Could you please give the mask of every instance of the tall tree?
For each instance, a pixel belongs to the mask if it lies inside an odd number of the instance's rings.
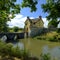
[[[20,11],[20,6],[17,4],[15,4],[16,0],[0,0],[0,32],[4,32],[8,31],[8,28],[7,21],[11,20],[10,19],[9,15],[11,14],[13,18],[14,14],[21,12]]]
[[[56,23],[59,23],[60,21],[57,21],[58,19],[60,19],[60,0],[47,0],[46,4],[42,4],[42,7],[44,12],[47,12],[48,14],[47,18],[48,20],[56,20],[52,22],[56,22]],[[56,19],[57,19],[57,20]],[[51,23],[51,22],[50,22]],[[55,24],[55,23],[54,23]]]

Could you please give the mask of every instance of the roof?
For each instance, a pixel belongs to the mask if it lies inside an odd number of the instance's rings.
[[[28,20],[32,23],[36,23],[41,20],[43,23],[44,23],[42,19],[36,18],[34,19],[33,19]]]
[[[43,23],[44,23],[40,15],[39,18],[31,19],[28,17],[27,16],[27,20],[31,21],[29,22],[32,23],[36,23],[41,20]]]

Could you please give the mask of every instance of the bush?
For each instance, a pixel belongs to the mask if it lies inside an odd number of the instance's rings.
[[[56,34],[55,36],[48,38],[49,41],[56,42],[58,41]]]
[[[60,33],[60,28],[58,28],[57,31],[57,33]]]
[[[13,46],[11,43],[7,44],[4,42],[0,42],[0,55],[5,56],[6,55],[10,55],[11,51],[11,49]]]
[[[0,55],[2,56],[6,56],[7,55],[20,58],[23,57],[29,56],[28,51],[27,53],[24,49],[23,51],[21,50],[20,49],[17,45],[17,47],[14,47],[12,43],[10,43],[0,42]]]
[[[35,37],[35,39],[42,40],[46,40],[46,37],[44,35],[42,36],[43,35]]]
[[[51,60],[50,54],[49,53],[47,54],[41,54],[40,58],[42,59],[40,60]]]
[[[13,28],[14,33],[15,31],[16,33],[19,29],[19,27],[15,26]]]

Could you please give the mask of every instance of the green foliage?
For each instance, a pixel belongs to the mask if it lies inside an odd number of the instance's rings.
[[[16,33],[19,29],[19,27],[15,26],[13,28],[14,33],[15,31]]]
[[[58,28],[57,31],[57,33],[60,33],[60,28]]]
[[[22,52],[21,52],[19,47],[14,48],[14,46],[11,51],[12,54],[10,55],[16,57],[21,57],[22,56]]]
[[[8,20],[7,16],[6,11],[0,11],[0,32],[1,32],[5,31],[4,32],[8,31],[8,25],[6,23]]]
[[[46,36],[41,35],[41,36],[34,37],[37,38],[39,40],[46,40]]]
[[[0,32],[7,32],[8,30],[7,20],[8,21],[10,21],[10,17],[11,19],[14,15],[15,14],[20,12],[20,6],[17,4],[15,4],[16,0],[1,0],[0,3]],[[11,13],[12,17],[9,16]]]
[[[44,12],[47,12],[48,13],[47,20],[54,20],[54,19],[57,19],[58,20],[58,18],[60,18],[60,0],[47,0],[46,4],[42,4],[42,7]],[[58,23],[56,23],[57,24],[60,22],[59,20]],[[55,22],[55,21],[52,21]],[[54,23],[55,26],[55,23]],[[57,21],[56,21],[57,22]]]
[[[0,42],[0,55],[4,56],[7,55],[11,54],[11,49],[13,46],[11,43],[7,44],[4,42]]]
[[[12,13],[12,14],[15,13],[15,14],[20,12],[20,6],[17,4],[15,4],[16,0],[11,1],[13,0],[1,0],[0,3],[0,12],[3,11],[8,15]],[[6,16],[6,18],[7,18],[7,17]]]
[[[9,28],[9,32],[22,32],[24,31],[24,28],[20,28],[15,26],[13,28]],[[16,29],[16,31],[14,30]],[[15,28],[15,27],[16,27],[16,28]]]
[[[29,56],[28,52],[25,51],[27,50],[19,50],[21,49],[17,46],[18,47],[14,47],[12,43],[8,43],[2,42],[0,40],[0,56],[5,56],[9,55],[9,56],[21,58],[21,57],[25,58],[23,57]]]
[[[25,28],[20,28],[18,29],[23,31],[24,29]]]
[[[52,42],[56,42],[60,41],[59,35],[56,35],[47,39]]]
[[[57,0],[47,0],[47,3],[42,5],[42,7],[44,11],[45,12],[49,13],[48,18],[50,19],[53,18],[51,19],[58,18],[60,17],[60,11],[59,13],[60,7],[60,0],[55,1]]]
[[[21,7],[22,5],[22,9],[23,7],[27,7],[31,8],[31,12],[36,11],[37,7],[36,9],[37,0],[23,0]]]
[[[50,54],[42,54],[41,57],[42,60],[51,60]]]
[[[7,32],[8,30],[7,20],[8,21],[10,21],[11,18],[14,18],[14,14],[16,14],[20,13],[21,6],[23,9],[23,7],[27,7],[31,8],[31,12],[36,11],[37,7],[36,9],[37,0],[23,0],[21,4],[22,5],[14,3],[17,1],[15,0],[0,0],[0,32]],[[10,17],[10,15],[11,15],[11,16]]]
[[[48,32],[46,32],[46,33],[39,36],[34,37],[34,40],[38,40],[36,39],[40,40],[44,40],[53,42],[57,42],[60,41],[60,33],[58,33],[58,29],[60,31],[58,28],[56,33],[56,31]]]
[[[54,37],[51,37],[47,39],[50,41],[54,41]]]
[[[49,21],[48,26],[49,27],[53,26],[52,27],[52,28],[55,27],[55,29],[58,25],[58,21],[56,19]]]

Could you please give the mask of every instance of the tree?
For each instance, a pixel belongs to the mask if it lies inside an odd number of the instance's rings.
[[[16,0],[0,0],[0,32],[7,32],[8,30],[7,20],[8,21],[10,21],[10,19],[9,15],[11,14],[13,18],[14,14],[21,12],[20,11],[20,6],[17,4],[15,4]]]
[[[56,23],[59,23],[60,21],[57,22],[57,20],[60,18],[60,0],[47,0],[47,3],[46,4],[42,4],[42,7],[44,12],[47,12],[48,13],[48,16],[47,17],[48,20],[55,20]],[[56,20],[57,19],[57,20]],[[54,22],[54,21],[53,22]],[[55,24],[55,23],[54,24]]]
[[[38,0],[23,0],[22,5],[21,3],[22,8],[27,7],[31,8],[31,12],[36,11],[37,10],[36,5],[38,2]]]
[[[54,28],[56,28],[58,24],[58,22],[56,18],[55,20],[53,20],[49,21],[48,26],[50,28],[56,27]]]
[[[15,0],[0,0],[0,32],[4,32],[8,31],[8,28],[7,21],[11,20],[10,19],[9,15],[11,14],[13,16],[11,18],[15,17],[14,16],[14,14],[18,14],[20,11],[21,6],[22,8],[25,7],[30,7],[31,8],[31,12],[36,11],[36,6],[34,6],[38,3],[37,2],[36,0],[23,0],[23,1],[21,5],[14,3],[17,1]]]
[[[4,11],[0,11],[0,32],[1,32],[5,31],[4,32],[8,31],[8,25],[5,23],[9,20],[6,20],[9,18],[6,18],[7,16]]]
[[[15,31],[16,33],[19,29],[19,27],[15,26],[13,28],[14,33]]]

